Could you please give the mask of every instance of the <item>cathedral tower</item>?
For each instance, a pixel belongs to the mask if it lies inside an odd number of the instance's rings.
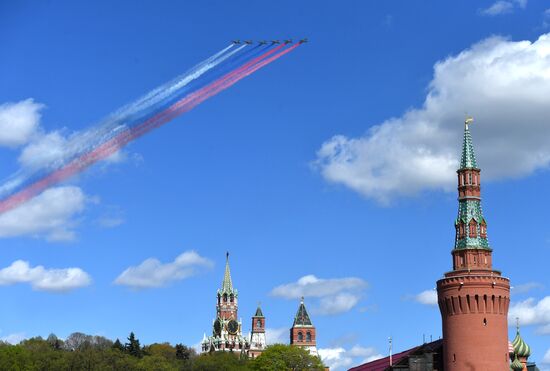
[[[233,288],[229,264],[229,253],[226,253],[226,259],[225,272],[221,288],[217,290],[216,317],[213,322],[212,336],[207,337],[205,335],[201,344],[203,352],[220,351],[238,351],[242,352],[246,351],[249,347],[248,339],[245,339],[242,335],[242,323],[238,319],[238,291]]]
[[[442,318],[443,329],[444,369],[448,371],[476,370],[493,371],[509,370],[507,330],[507,318],[510,295],[509,279],[501,276],[500,272],[492,269],[492,253],[487,236],[487,224],[482,213],[480,191],[480,170],[477,166],[469,126],[473,119],[467,119],[465,123],[464,139],[460,167],[457,171],[458,177],[458,216],[455,222],[456,233],[454,249],[452,250],[453,270],[447,273],[437,283],[438,302]]]
[[[260,355],[265,349],[267,345],[266,343],[265,324],[265,318],[261,309],[259,304],[255,314],[252,318],[252,330],[250,338],[250,344],[249,357],[254,358]]]
[[[300,304],[291,329],[290,330],[290,344],[296,346],[309,350],[310,354],[318,356],[316,345],[316,330],[311,321],[304,304],[304,299],[302,296]]]

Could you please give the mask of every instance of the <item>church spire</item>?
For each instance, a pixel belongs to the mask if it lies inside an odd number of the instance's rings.
[[[468,117],[465,121],[465,128],[463,144],[462,154],[461,158],[460,169],[465,169],[472,168],[477,169],[477,165],[473,146],[472,139],[469,128],[469,125],[473,123],[473,117]]]
[[[229,252],[227,252],[226,255],[226,263],[224,277],[222,283],[221,293],[231,293],[234,291],[233,288],[230,271],[229,262]]]

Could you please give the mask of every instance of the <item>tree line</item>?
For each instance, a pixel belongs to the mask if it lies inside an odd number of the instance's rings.
[[[321,360],[304,349],[281,344],[270,345],[260,356],[253,360],[237,352],[218,352],[198,355],[193,348],[180,344],[158,343],[142,346],[133,331],[123,343],[118,339],[113,341],[102,336],[95,336],[77,332],[62,340],[52,333],[45,339],[41,337],[35,337],[21,341],[18,345],[13,345],[0,341],[0,370],[27,371],[106,371],[110,370],[139,371],[177,371],[181,370],[198,371],[269,371],[290,370],[295,371],[324,370]]]

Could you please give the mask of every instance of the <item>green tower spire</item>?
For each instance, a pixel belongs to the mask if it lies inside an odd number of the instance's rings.
[[[221,289],[219,290],[220,294],[237,294],[237,290],[233,288],[230,270],[229,261],[229,252],[227,252],[226,255],[226,260],[225,271]]]
[[[455,242],[455,249],[490,249],[486,231],[486,222],[483,216],[480,193],[480,171],[477,165],[471,134],[468,126],[473,122],[473,118],[467,118],[465,122],[465,129],[460,167],[457,171],[459,178],[459,207],[458,214],[455,224],[457,230],[457,234]]]
[[[469,129],[469,125],[473,122],[473,118],[467,118],[465,122],[465,128],[463,146],[460,167],[460,169],[465,169],[472,168],[477,169],[477,165],[473,146],[472,139]]]

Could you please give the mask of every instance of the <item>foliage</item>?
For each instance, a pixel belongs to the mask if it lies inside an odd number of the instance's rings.
[[[141,347],[139,341],[132,332],[128,337],[128,342],[124,346],[117,338],[115,342],[100,336],[93,336],[78,332],[70,335],[64,341],[51,333],[46,340],[40,337],[30,338],[14,346],[0,341],[0,370],[29,371],[74,371],[78,370],[97,371],[147,371],[151,370],[158,371],[274,371],[287,370],[298,371],[323,370],[320,359],[311,355],[303,349],[286,345],[277,345],[269,346],[264,353],[254,360],[249,360],[238,352],[217,352],[198,356],[193,348],[180,344],[173,346],[168,343],[155,343]]]
[[[311,355],[308,351],[302,348],[288,345],[276,344],[267,347],[265,351],[257,358],[252,363],[252,369],[259,371],[275,371],[284,370],[301,371],[324,370],[324,367],[319,357]]]

